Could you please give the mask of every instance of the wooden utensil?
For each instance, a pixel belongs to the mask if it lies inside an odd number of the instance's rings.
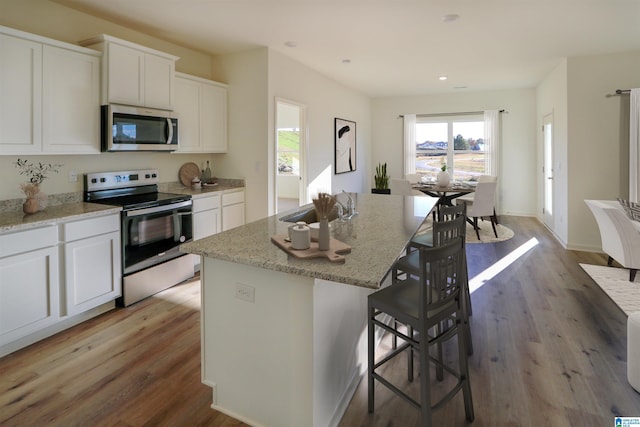
[[[193,163],[194,162],[189,162],[182,165],[179,171],[179,179],[182,184],[187,187],[191,187],[193,178],[196,177],[200,178],[200,170],[197,164]]]

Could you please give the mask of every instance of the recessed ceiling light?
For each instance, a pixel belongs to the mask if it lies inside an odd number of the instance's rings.
[[[466,86],[454,86],[453,89],[465,89],[469,87]]]
[[[288,47],[293,48],[297,47],[297,43],[294,41],[287,41],[283,44]]]
[[[341,62],[344,64],[350,64],[351,62],[351,60],[349,59],[343,59]]]
[[[453,22],[459,19],[460,17],[460,15],[456,14],[447,14],[442,16],[442,21],[446,23]]]
[[[440,75],[439,80],[444,81],[448,79],[448,77],[446,76],[441,76]]]

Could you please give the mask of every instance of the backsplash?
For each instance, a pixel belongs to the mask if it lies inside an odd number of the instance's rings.
[[[48,195],[48,206],[54,206],[69,203],[77,203],[83,201],[83,191],[55,194]],[[11,199],[0,201],[0,213],[17,211],[21,211],[25,198],[21,198]],[[244,179],[233,179],[217,178],[217,182],[222,186],[244,186]],[[185,187],[179,182],[169,182],[165,183],[159,183],[158,186],[159,191],[164,192],[170,192],[170,188],[176,188]]]

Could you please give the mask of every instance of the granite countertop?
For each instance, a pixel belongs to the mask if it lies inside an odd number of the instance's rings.
[[[165,192],[190,195],[195,198],[199,196],[219,192],[223,192],[221,193],[243,190],[245,186],[243,180],[232,180],[227,179],[221,180],[215,185],[211,186],[202,186],[201,189],[194,189],[191,187],[187,187],[178,182],[174,182],[166,184],[162,187],[160,187],[160,190]]]
[[[294,274],[375,289],[379,287],[395,261],[402,253],[406,245],[438,201],[438,198],[371,194],[352,194],[356,202],[357,215],[350,220],[343,222],[336,220],[331,222],[331,236],[351,246],[351,252],[345,255],[346,259],[345,263],[333,263],[324,258],[300,259],[291,256],[271,242],[271,235],[286,234],[290,223],[278,220],[287,214],[304,209],[300,208],[263,219],[205,238],[181,245],[181,251],[205,256],[216,259]],[[346,195],[338,195],[339,200],[346,205]]]
[[[0,233],[13,232],[50,225],[54,225],[62,221],[71,221],[106,215],[121,212],[121,207],[81,202],[73,202],[52,206],[48,206],[45,210],[32,214],[26,215],[22,211],[0,212]]]

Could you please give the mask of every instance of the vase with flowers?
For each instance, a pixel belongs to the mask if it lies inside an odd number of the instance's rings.
[[[43,162],[32,163],[25,159],[17,159],[15,165],[20,171],[20,175],[26,175],[29,181],[20,185],[21,189],[27,198],[23,205],[23,212],[27,214],[35,213],[46,208],[47,204],[47,196],[41,190],[40,186],[50,173],[58,173],[62,165],[53,163],[41,163]]]
[[[441,164],[441,171],[438,172],[437,177],[437,185],[441,187],[445,187],[449,185],[450,181],[450,176],[448,172],[447,171],[447,166],[445,161],[443,160]]]

